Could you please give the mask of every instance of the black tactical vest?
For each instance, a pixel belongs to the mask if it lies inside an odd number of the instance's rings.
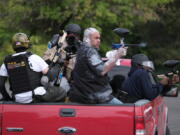
[[[16,94],[25,92],[34,90],[37,87],[41,85],[40,82],[40,81],[42,74],[41,72],[36,72],[31,69],[29,65],[28,58],[28,57],[32,55],[32,53],[28,52],[24,54],[22,54],[15,56],[10,55],[5,58],[4,62],[8,73],[10,85],[14,95],[15,94]]]

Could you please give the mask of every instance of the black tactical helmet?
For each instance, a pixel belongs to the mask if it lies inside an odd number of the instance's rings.
[[[80,35],[81,33],[81,27],[77,24],[68,24],[65,28],[65,32],[66,30],[67,34],[71,34],[71,33]]]
[[[24,33],[17,33],[13,36],[12,41],[12,46],[14,50],[17,50],[19,48],[29,48],[29,42],[30,42],[26,34]]]
[[[138,66],[139,65],[151,68],[153,70],[154,70],[154,66],[153,62],[149,60],[149,59],[146,55],[142,54],[137,54],[133,56],[131,62],[132,66]]]
[[[135,64],[143,65],[141,64],[145,61],[149,61],[149,59],[146,55],[142,54],[137,54],[133,56],[132,59],[132,63],[137,63]]]

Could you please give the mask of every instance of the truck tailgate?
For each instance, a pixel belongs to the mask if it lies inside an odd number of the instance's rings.
[[[3,112],[2,135],[61,135],[71,133],[74,135],[115,135],[119,134],[126,135],[134,135],[134,105],[119,105],[121,106],[116,105],[112,106],[104,105],[73,105],[51,104],[28,105],[14,104],[3,104]]]

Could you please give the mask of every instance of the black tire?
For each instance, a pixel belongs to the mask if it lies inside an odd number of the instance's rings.
[[[167,125],[166,130],[166,134],[164,135],[171,135],[169,127]]]

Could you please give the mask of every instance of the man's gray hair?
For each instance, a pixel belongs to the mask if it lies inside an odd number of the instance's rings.
[[[90,35],[95,32],[99,32],[98,33],[100,32],[96,29],[91,27],[86,29],[85,28],[83,39],[83,43],[84,41],[85,45],[91,46]]]

